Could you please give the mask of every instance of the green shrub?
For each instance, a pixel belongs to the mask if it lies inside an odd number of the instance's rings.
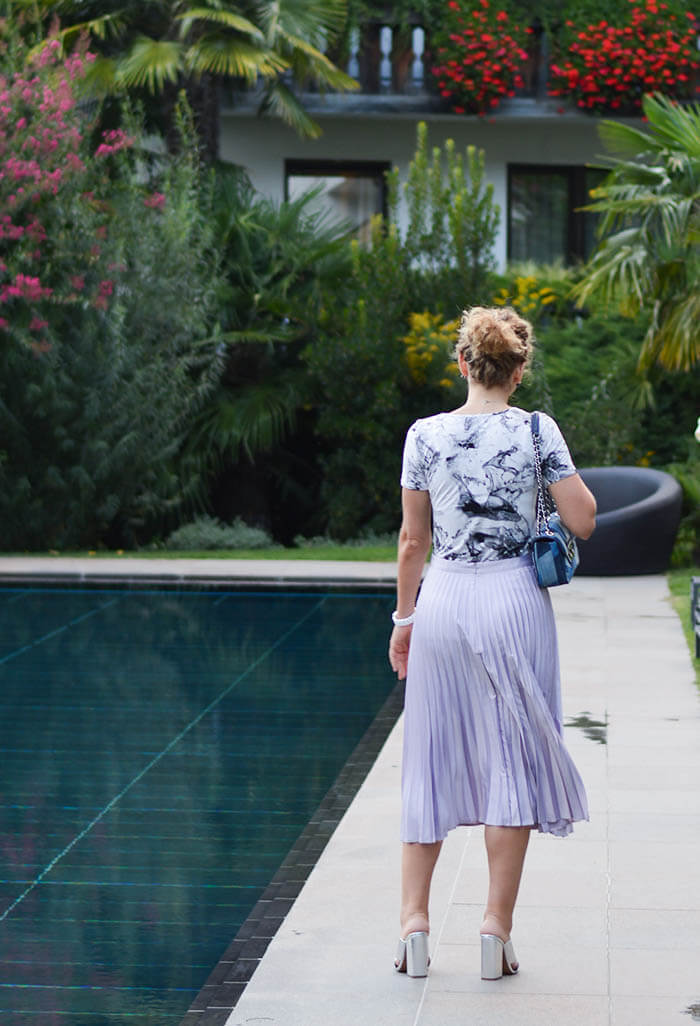
[[[675,477],[683,489],[683,503],[681,520],[671,559],[672,568],[679,568],[700,564],[700,446],[693,438],[690,444],[688,456],[685,461],[668,464],[664,469]]]
[[[204,515],[174,530],[166,540],[166,548],[173,550],[192,551],[235,549],[258,549],[267,547],[273,544],[271,536],[263,529],[249,526],[237,517],[231,525],[222,523],[216,518]]]
[[[183,151],[177,161],[153,165],[140,145],[137,119],[127,115],[124,129],[108,135],[96,149],[90,139],[91,126],[75,92],[86,64],[76,55],[63,62],[53,42],[34,66],[16,73],[6,52],[0,55],[10,99],[2,111],[5,167],[20,168],[27,138],[55,139],[57,147],[38,150],[31,173],[42,174],[40,190],[16,190],[15,200],[6,199],[16,231],[3,233],[0,250],[0,392],[0,510],[5,548],[128,547],[147,537],[161,518],[172,517],[193,485],[192,468],[179,455],[189,421],[216,379],[219,363],[214,335],[217,258],[211,243],[206,191],[197,165],[186,115],[182,112]],[[3,174],[0,200],[11,186],[12,175]],[[54,106],[36,101],[38,95],[54,97]]]

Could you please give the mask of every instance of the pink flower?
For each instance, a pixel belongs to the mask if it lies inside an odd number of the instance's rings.
[[[154,209],[162,210],[164,208],[166,201],[165,195],[159,192],[154,192],[153,194],[143,200],[145,206]]]
[[[120,129],[108,131],[103,133],[104,142],[99,145],[95,153],[96,157],[106,156],[133,145],[134,139],[128,136]]]
[[[5,301],[9,298],[24,298],[34,301],[49,297],[54,290],[42,286],[38,277],[32,277],[21,274],[16,274],[14,285],[5,285],[0,292],[0,301]]]
[[[77,291],[81,291],[85,285],[85,281],[84,276],[78,275],[71,277],[71,284],[73,288]]]
[[[48,322],[45,320],[43,320],[36,316],[34,316],[31,321],[29,325],[29,331],[39,331],[43,330],[48,327]]]

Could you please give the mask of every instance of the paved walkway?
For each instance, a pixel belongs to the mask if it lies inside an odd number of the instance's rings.
[[[400,721],[229,1019],[228,1026],[263,1023],[284,1026],[502,1026],[680,1026],[700,1019],[700,703],[681,626],[670,605],[664,577],[581,579],[552,592],[559,623],[567,742],[587,784],[592,818],[565,840],[534,834],[528,856],[513,936],[522,968],[518,976],[491,983],[480,981],[478,933],[487,878],[481,828],[461,828],[448,836],[436,873],[432,904],[432,966],[427,981],[395,975],[390,968],[397,935],[399,786],[401,729]]]

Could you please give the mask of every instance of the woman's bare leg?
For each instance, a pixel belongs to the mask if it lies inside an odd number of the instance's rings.
[[[429,895],[433,871],[443,842],[436,842],[431,844],[407,843],[402,844],[402,883],[401,906],[401,937],[405,938],[409,933],[417,931],[427,931],[429,927]]]
[[[481,929],[481,933],[493,934],[506,941],[511,935],[513,912],[518,892],[524,860],[531,831],[531,827],[507,827],[485,826],[485,839],[489,869],[489,886],[487,904]]]

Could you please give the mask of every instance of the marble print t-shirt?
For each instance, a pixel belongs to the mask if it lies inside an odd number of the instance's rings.
[[[401,484],[405,489],[429,491],[433,514],[433,552],[442,558],[475,561],[494,560],[514,557],[524,553],[534,532],[536,489],[534,458],[530,426],[530,414],[516,407],[495,413],[471,415],[444,413],[415,421],[407,433],[404,450]],[[557,423],[546,414],[539,415],[543,478],[548,485],[577,472]]]

